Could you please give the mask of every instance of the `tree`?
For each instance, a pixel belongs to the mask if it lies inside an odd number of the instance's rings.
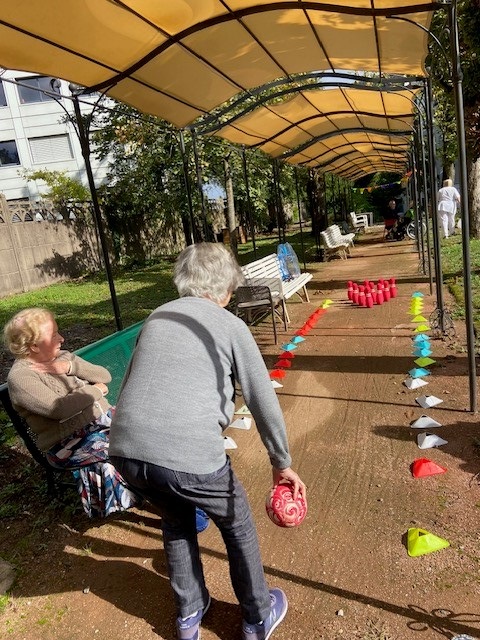
[[[52,171],[44,169],[34,171],[24,170],[21,175],[28,181],[35,181],[39,180],[44,182],[50,188],[45,195],[46,198],[50,199],[57,208],[61,208],[70,200],[85,202],[91,199],[90,193],[89,189],[73,178],[69,177],[65,171]]]

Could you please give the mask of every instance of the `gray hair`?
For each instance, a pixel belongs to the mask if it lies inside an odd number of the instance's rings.
[[[190,296],[210,299],[218,304],[222,303],[231,294],[244,282],[244,277],[234,255],[222,243],[201,243],[191,245],[182,251],[177,258],[174,271],[174,282],[180,297]]]

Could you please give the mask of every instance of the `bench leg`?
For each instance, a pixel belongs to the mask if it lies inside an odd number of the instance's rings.
[[[287,330],[287,324],[290,323],[290,320],[287,308],[286,302],[284,298],[282,298],[282,304],[283,310],[284,322],[285,330]]]

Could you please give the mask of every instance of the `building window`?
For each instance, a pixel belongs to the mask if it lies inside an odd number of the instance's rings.
[[[29,143],[33,164],[47,163],[69,160],[73,158],[73,152],[68,134],[51,136],[30,138]]]
[[[11,165],[19,165],[20,163],[17,149],[15,141],[4,141],[0,143],[0,166]]]
[[[50,83],[53,77],[47,76],[37,76],[33,77],[16,79],[18,86],[19,99],[21,104],[44,102],[53,100],[52,95],[47,95],[43,92],[55,93],[59,95],[58,89],[54,90]]]
[[[3,83],[0,79],[0,107],[3,106],[7,106],[7,103],[3,85]]]

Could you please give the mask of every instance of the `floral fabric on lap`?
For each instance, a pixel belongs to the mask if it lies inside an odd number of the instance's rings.
[[[105,517],[117,511],[123,511],[134,506],[142,500],[125,485],[123,478],[108,460],[109,434],[109,416],[102,416],[102,418],[90,424],[66,438],[49,450],[45,455],[52,466],[61,469],[71,469],[82,501],[83,508],[89,517]]]

